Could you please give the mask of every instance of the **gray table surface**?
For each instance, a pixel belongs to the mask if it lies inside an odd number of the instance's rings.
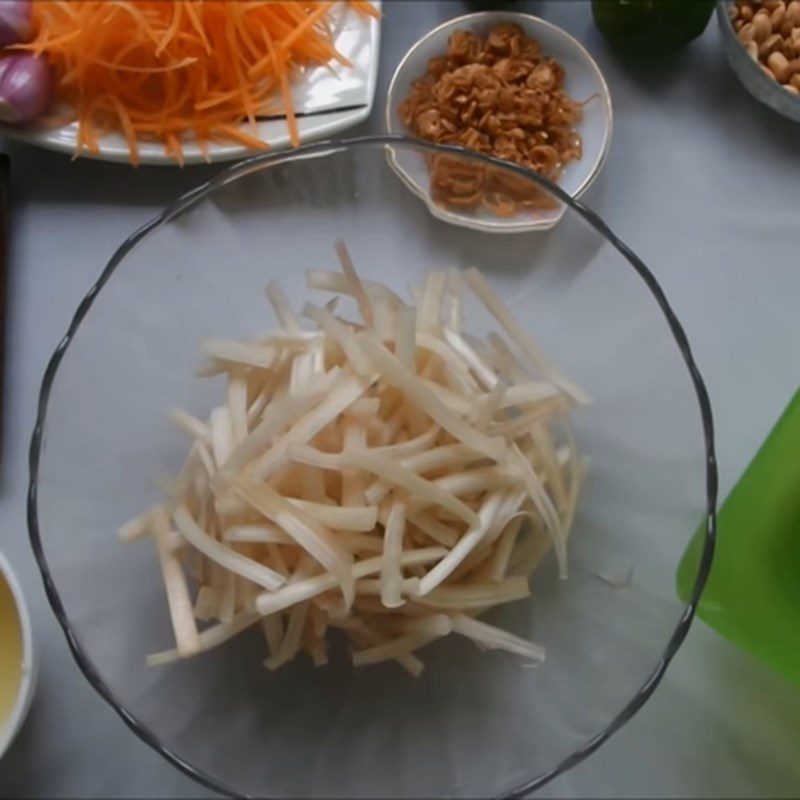
[[[585,199],[652,267],[684,322],[710,390],[716,414],[722,493],[731,488],[797,386],[800,372],[800,319],[796,311],[800,286],[800,128],[757,104],[742,90],[724,60],[715,21],[689,49],[673,58],[634,63],[615,57],[594,29],[588,2],[530,3],[518,4],[566,28],[588,46],[609,81],[615,105],[615,129],[609,161]],[[41,372],[78,302],[118,243],[168,201],[216,171],[212,168],[138,170],[68,158],[8,143],[13,169],[13,239],[9,262],[7,395],[0,486],[0,546],[17,569],[31,606],[41,666],[39,686],[28,722],[0,766],[0,797],[181,797],[207,795],[134,737],[87,685],[72,661],[46,601],[27,540],[25,520],[26,457]],[[543,790],[544,796],[800,796],[800,691],[699,623],[695,627],[660,688],[640,714],[593,757]],[[387,2],[375,113],[358,133],[379,131],[386,88],[393,68],[410,44],[435,24],[463,12],[462,2]]]

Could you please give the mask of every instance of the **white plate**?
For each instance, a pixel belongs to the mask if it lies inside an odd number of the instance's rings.
[[[386,129],[392,133],[409,133],[398,116],[398,106],[409,93],[413,82],[425,74],[429,59],[445,53],[449,37],[457,30],[468,30],[483,36],[497,24],[512,22],[518,24],[528,36],[540,41],[542,53],[556,59],[565,69],[565,89],[573,99],[582,100],[598,95],[584,107],[584,116],[577,129],[583,140],[583,158],[567,165],[558,183],[572,197],[579,197],[596,178],[605,160],[609,148],[613,123],[610,93],[599,67],[581,44],[562,29],[535,16],[515,12],[487,11],[462,16],[449,21],[431,31],[411,48],[397,67],[389,88],[386,110]],[[487,211],[464,214],[441,207],[433,202],[429,193],[429,173],[422,155],[404,151],[401,157],[393,150],[389,155],[389,163],[407,186],[425,201],[434,216],[453,224],[490,232],[505,233],[550,229],[561,219],[565,210],[562,203],[555,209],[509,218],[499,218]]]
[[[340,53],[352,62],[353,68],[327,65],[307,70],[293,88],[294,107],[299,116],[297,121],[301,142],[325,138],[363,121],[371,114],[376,83],[380,35],[380,19],[371,17],[365,18],[343,4],[333,9],[334,43]],[[33,145],[70,154],[75,152],[77,136],[77,122],[57,128],[44,130],[24,130],[7,127],[0,127],[1,135]],[[277,117],[259,121],[256,134],[274,149],[289,147],[290,140],[285,118]],[[100,153],[82,153],[86,157],[115,162],[129,162],[129,149],[121,134],[110,134],[100,138]],[[260,151],[234,143],[211,143],[208,148],[210,162],[221,162],[241,159]],[[173,157],[165,154],[163,145],[157,142],[143,142],[138,146],[141,164],[176,166]],[[204,163],[206,159],[197,143],[189,141],[182,145],[186,164]]]

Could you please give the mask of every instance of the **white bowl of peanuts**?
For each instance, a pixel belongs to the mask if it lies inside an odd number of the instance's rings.
[[[530,169],[554,182],[571,197],[579,197],[597,177],[607,155],[612,131],[612,108],[608,87],[596,63],[579,42],[557,26],[531,15],[515,12],[487,11],[457,17],[432,30],[410,49],[398,66],[391,81],[386,106],[386,129],[391,133],[400,133],[431,141],[465,147]],[[426,160],[417,155],[390,151],[389,162],[406,185],[426,203],[433,216],[457,225],[489,232],[508,233],[550,229],[559,222],[566,209],[548,190],[520,197],[513,186],[499,185],[490,167],[479,174],[465,170],[463,159],[439,157]],[[531,181],[523,180],[530,193]]]
[[[800,0],[739,0],[733,3],[720,1],[717,6],[718,18],[728,60],[742,83],[753,96],[779,113],[796,121],[800,121]]]

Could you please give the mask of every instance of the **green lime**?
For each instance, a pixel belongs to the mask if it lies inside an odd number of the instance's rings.
[[[596,23],[607,39],[620,50],[642,53],[664,53],[678,50],[700,35],[706,27],[714,7],[714,0],[593,0],[592,7]]]

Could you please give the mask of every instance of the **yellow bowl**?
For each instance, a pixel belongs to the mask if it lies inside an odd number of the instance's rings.
[[[0,759],[8,749],[26,717],[34,691],[36,673],[30,620],[20,587],[5,557],[0,552]]]

